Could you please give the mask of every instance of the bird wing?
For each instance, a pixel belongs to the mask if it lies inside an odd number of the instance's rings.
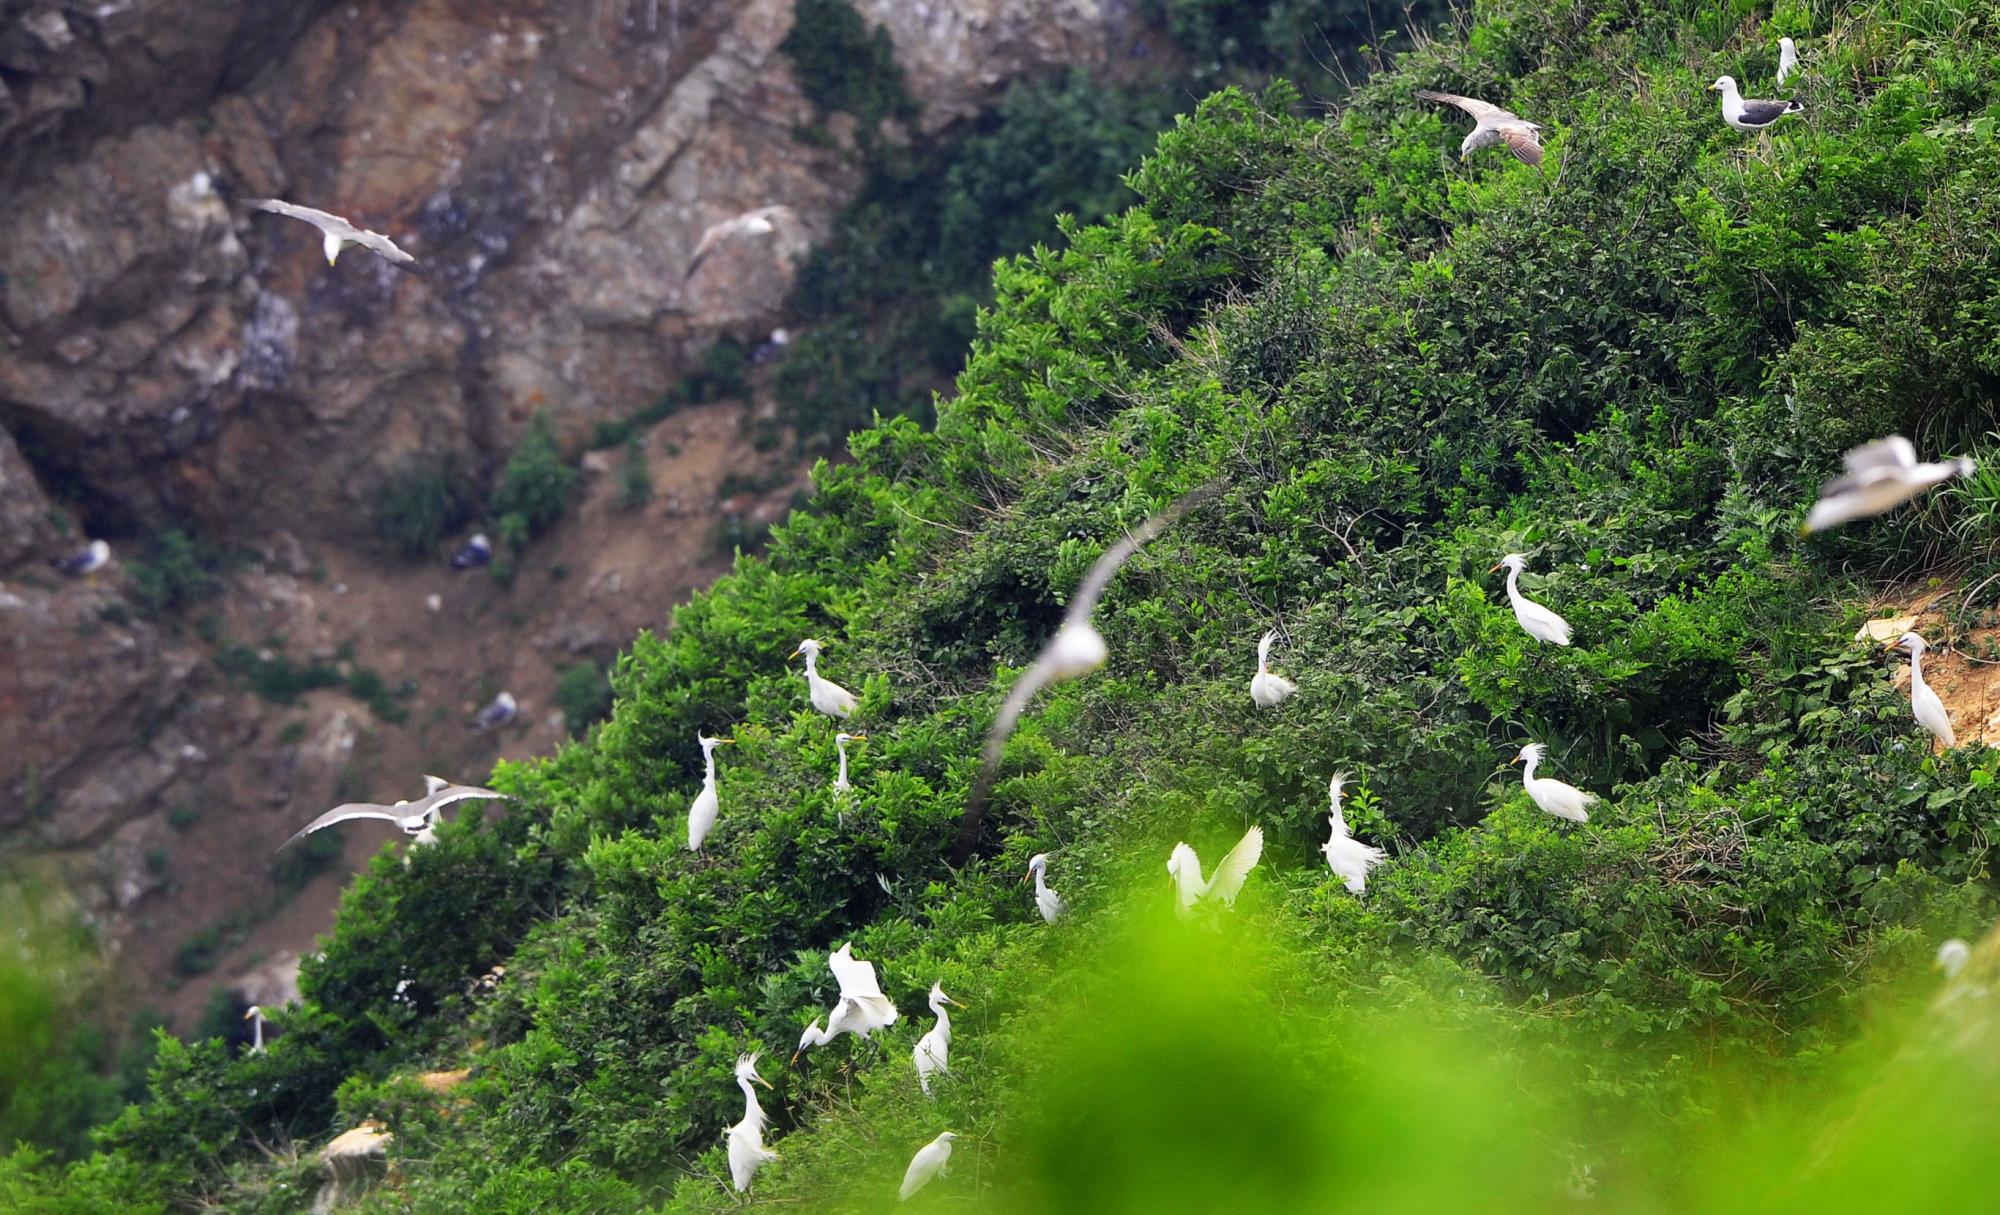
[[[829,955],[828,964],[838,983],[842,1000],[875,999],[885,998],[881,990],[874,965],[868,961],[854,959],[849,952],[850,945],[843,945],[842,949]]]
[[[1918,463],[1917,454],[1911,441],[1900,435],[1891,435],[1849,450],[1843,457],[1844,468],[1850,474],[1880,467],[1912,468]]]
[[[1184,494],[1153,515],[1105,550],[1081,583],[1066,609],[1065,623],[1087,622],[1108,584],[1125,562],[1144,545],[1174,523],[1189,510],[1219,493],[1224,484],[1219,478]]]
[[[995,781],[1006,743],[1025,709],[1036,693],[1049,683],[1055,664],[1046,652],[1018,678],[998,713],[983,750],[981,768],[969,797],[965,820],[974,824],[978,822]]]
[[[388,236],[369,230],[355,230],[350,238],[356,243],[393,263],[408,264],[416,261],[413,256],[400,248]]]
[[[1754,126],[1769,125],[1792,111],[1792,102],[1763,99],[1747,99],[1742,102],[1740,120]]]
[[[1509,121],[1520,122],[1518,115],[1493,104],[1465,96],[1430,90],[1417,90],[1414,95],[1420,99],[1440,102],[1457,107],[1481,124],[1496,126]]]
[[[441,789],[401,808],[406,816],[434,814],[445,806],[458,801],[472,799],[511,800],[509,795],[486,788],[453,784]]]
[[[277,199],[249,200],[251,205],[257,209],[283,215],[308,222],[325,231],[346,238],[357,240],[364,234],[345,218],[313,208],[301,206]]]
[[[1496,125],[1495,129],[1517,160],[1530,166],[1539,166],[1543,158],[1543,152],[1533,125],[1518,121]]]
[[[364,818],[385,820],[397,823],[399,827],[411,810],[410,806],[392,808],[378,804],[362,803],[347,803],[335,807],[319,816],[280,845],[280,849],[312,833],[340,822]]]
[[[1251,871],[1260,859],[1263,846],[1263,834],[1260,826],[1253,825],[1242,838],[1219,863],[1207,883],[1205,896],[1219,898],[1231,906]]]

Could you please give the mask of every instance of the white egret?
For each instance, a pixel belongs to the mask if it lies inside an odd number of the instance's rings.
[[[1923,678],[1920,659],[1929,647],[1920,634],[1911,631],[1884,647],[1884,652],[1902,648],[1910,657],[1911,683],[1910,690],[1913,713],[1917,721],[1948,750],[1956,746],[1955,737],[1949,715],[1941,699]]]
[[[828,965],[839,986],[839,999],[828,1016],[825,1030],[816,1018],[801,1037],[793,1061],[808,1048],[825,1044],[844,1031],[866,1039],[873,1031],[892,1025],[900,1016],[894,1005],[882,992],[873,963],[852,958],[850,941],[828,956]]]
[[[1782,86],[1790,75],[1798,69],[1799,59],[1795,41],[1789,37],[1781,37],[1779,41],[1779,60],[1775,80],[1776,85]]]
[[[1886,512],[1950,478],[1968,476],[1977,469],[1974,461],[1963,457],[1937,462],[1918,462],[1913,444],[1901,435],[1892,435],[1850,450],[1843,456],[1844,474],[1825,483],[1799,532],[1803,535],[1830,528],[1853,520]]]
[[[945,1173],[957,1135],[946,1130],[915,1153],[908,1167],[899,1192],[899,1200],[906,1200],[938,1176]]]
[[[1185,842],[1176,843],[1166,868],[1176,882],[1179,914],[1185,918],[1199,901],[1218,899],[1232,907],[1250,872],[1261,857],[1263,834],[1260,826],[1253,825],[1216,866],[1212,874],[1204,881],[1197,853]]]
[[[1510,111],[1483,101],[1459,95],[1428,90],[1417,90],[1414,95],[1421,99],[1445,103],[1454,106],[1475,119],[1475,127],[1463,138],[1459,158],[1464,161],[1476,150],[1503,143],[1518,160],[1531,166],[1538,166],[1544,157],[1539,141],[1539,124],[1526,121]]]
[[[852,789],[848,774],[848,756],[846,748],[848,743],[866,740],[868,736],[864,733],[850,733],[842,732],[836,734],[835,739],[839,760],[837,777],[832,787],[837,793],[846,794]]]
[[[747,1192],[757,1171],[766,1163],[777,1158],[777,1153],[763,1147],[763,1134],[769,1121],[756,1096],[752,1083],[772,1087],[757,1072],[758,1053],[740,1054],[735,1066],[736,1081],[745,1098],[745,1112],[742,1120],[726,1129],[727,1152],[732,1184],[737,1192]]]
[[[1733,128],[1744,131],[1763,131],[1786,116],[1803,112],[1804,107],[1797,102],[1786,100],[1745,99],[1741,96],[1734,78],[1725,74],[1719,77],[1708,89],[1722,92],[1721,109],[1723,120]]]
[[[719,803],[714,748],[719,745],[733,745],[733,739],[711,737],[698,732],[698,743],[701,749],[705,768],[703,785],[690,806],[688,825],[688,849],[698,853],[703,842],[715,825],[719,812]]]
[[[329,265],[334,265],[339,254],[346,246],[358,245],[393,263],[406,264],[415,262],[414,257],[400,248],[387,236],[360,228],[340,216],[276,199],[246,200],[255,208],[308,222],[322,231],[324,252]]]
[[[1571,627],[1560,615],[1523,595],[1518,588],[1518,578],[1525,566],[1526,556],[1520,553],[1508,553],[1489,572],[1507,568],[1506,588],[1516,619],[1525,632],[1538,640],[1561,646],[1569,646],[1571,639]]]
[[[1250,684],[1250,691],[1254,704],[1260,708],[1273,708],[1280,704],[1296,691],[1296,685],[1291,681],[1268,671],[1268,656],[1276,637],[1275,630],[1263,634],[1258,645],[1258,669]]]
[[[1936,968],[1942,969],[1948,979],[1957,977],[1971,958],[1971,948],[1963,939],[1951,938],[1943,942],[1938,949],[1935,959]]]
[[[264,1032],[265,1018],[260,1006],[252,1004],[244,1014],[242,1019],[252,1021],[253,1033],[253,1040],[247,1054],[261,1054],[265,1051]]]
[[[1540,809],[1554,816],[1579,823],[1588,821],[1587,807],[1598,799],[1596,795],[1582,791],[1564,782],[1551,778],[1534,776],[1537,766],[1545,755],[1544,744],[1532,743],[1524,746],[1510,763],[1524,763],[1523,784],[1530,797]]]
[[[1343,786],[1348,779],[1345,773],[1337,773],[1330,779],[1329,792],[1331,806],[1329,815],[1330,837],[1321,849],[1333,873],[1341,878],[1349,891],[1357,895],[1363,893],[1368,872],[1387,858],[1385,850],[1361,843],[1350,836],[1341,808]]]
[[[437,813],[445,806],[461,800],[478,799],[508,800],[510,796],[487,788],[457,785],[446,786],[416,801],[400,801],[390,806],[368,803],[346,803],[325,812],[280,845],[280,849],[307,835],[340,822],[358,819],[380,819],[393,822],[409,836],[421,836],[433,827]]]
[[[961,858],[969,856],[976,842],[984,805],[1004,753],[1005,744],[1032,697],[1044,686],[1086,675],[1101,666],[1109,657],[1106,642],[1092,622],[1092,613],[1112,578],[1138,550],[1192,508],[1219,493],[1224,484],[1218,479],[1184,494],[1104,550],[1069,600],[1062,623],[1031,666],[1017,679],[997,715],[983,750],[982,766],[963,814],[955,852]]]
[[[858,707],[858,699],[848,690],[818,674],[816,661],[823,644],[815,639],[809,638],[802,641],[790,657],[805,656],[805,673],[809,690],[809,698],[813,708],[824,714],[837,719],[844,719],[852,715]]]
[[[964,1007],[944,994],[940,983],[934,983],[928,998],[928,1004],[936,1019],[934,1027],[920,1038],[913,1049],[913,1061],[920,1080],[920,1086],[926,1097],[931,1096],[930,1080],[933,1074],[948,1073],[951,1027],[944,1005]]]
[[[1026,881],[1032,878],[1035,884],[1035,897],[1036,905],[1045,922],[1052,924],[1068,913],[1069,907],[1065,900],[1046,884],[1047,854],[1037,854],[1030,858],[1028,873],[1022,880]]]

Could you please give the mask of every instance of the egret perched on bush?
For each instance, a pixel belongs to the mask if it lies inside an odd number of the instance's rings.
[[[1045,922],[1053,924],[1070,910],[1066,901],[1046,884],[1045,872],[1048,858],[1046,854],[1037,854],[1030,858],[1028,872],[1022,880],[1026,881],[1032,878],[1035,884],[1034,894],[1037,907]]]
[[[698,742],[702,752],[705,769],[703,786],[690,806],[688,824],[688,849],[697,852],[717,821],[719,806],[714,748],[719,745],[733,745],[733,740],[713,737],[698,733]]]
[[[1546,748],[1543,744],[1532,743],[1524,746],[1510,763],[1524,763],[1523,784],[1530,797],[1540,809],[1554,816],[1579,823],[1588,821],[1587,807],[1598,797],[1555,779],[1535,776],[1535,769],[1544,756]]]
[[[1177,843],[1167,864],[1167,870],[1176,882],[1179,914],[1186,918],[1198,902],[1216,899],[1231,907],[1249,875],[1261,856],[1263,836],[1260,826],[1252,825],[1238,842],[1217,864],[1211,876],[1204,880],[1197,855],[1186,842]]]
[[[858,699],[846,689],[818,674],[816,662],[823,644],[815,639],[809,638],[802,641],[790,657],[804,656],[806,677],[809,690],[809,699],[814,709],[835,719],[844,719],[852,715],[858,707]]]
[[[253,1041],[247,1053],[252,1054],[261,1054],[265,1051],[264,1034],[265,1018],[260,1006],[252,1004],[243,1015],[243,1019],[252,1022]]]
[[[1350,836],[1341,808],[1342,788],[1348,777],[1343,773],[1335,773],[1329,783],[1330,809],[1329,817],[1330,837],[1321,849],[1333,873],[1341,878],[1349,891],[1355,894],[1363,893],[1368,872],[1386,859],[1387,854],[1381,849],[1361,843]]]
[[[1955,747],[1955,736],[1948,713],[1941,699],[1922,677],[1921,657],[1929,648],[1922,636],[1912,630],[1884,647],[1884,652],[1900,648],[1910,655],[1911,682],[1910,689],[1912,708],[1916,720],[1948,749]]]
[[[1296,691],[1296,684],[1268,670],[1268,656],[1276,637],[1275,630],[1263,634],[1258,645],[1258,669],[1250,685],[1250,691],[1254,704],[1260,708],[1274,708]]]
[[[900,1189],[899,1200],[906,1200],[945,1171],[957,1136],[953,1132],[945,1131],[917,1151],[910,1162]]]
[[[933,985],[928,998],[928,1004],[936,1019],[934,1027],[919,1039],[913,1050],[913,1061],[920,1080],[920,1087],[927,1097],[931,1095],[930,1079],[933,1074],[948,1072],[951,1027],[944,1005],[964,1007],[944,994],[940,982]]]
[[[756,1173],[766,1163],[778,1155],[764,1147],[762,1138],[768,1119],[761,1107],[752,1084],[760,1084],[767,1088],[771,1087],[758,1073],[756,1067],[759,1055],[754,1053],[739,1055],[735,1067],[735,1076],[746,1102],[744,1119],[726,1129],[727,1152],[733,1186],[737,1192],[747,1192]]]
[[[1571,627],[1561,616],[1544,606],[1525,597],[1519,590],[1518,578],[1525,565],[1525,554],[1511,553],[1504,556],[1489,572],[1507,568],[1506,589],[1516,618],[1523,630],[1538,640],[1561,646],[1569,646],[1571,639]]]
[[[835,739],[839,762],[837,776],[832,787],[837,793],[848,793],[852,788],[848,775],[848,757],[846,748],[848,743],[865,740],[868,736],[862,733],[850,733],[842,732],[836,734]]]
[[[1900,435],[1892,435],[1850,450],[1843,456],[1844,474],[1825,483],[1800,530],[1802,535],[1830,528],[1856,519],[1886,512],[1947,479],[1971,475],[1976,469],[1974,461],[1963,457],[1932,463],[1918,462],[1912,442]]]
[[[1108,659],[1108,646],[1092,621],[1092,613],[1112,578],[1138,550],[1198,504],[1220,492],[1223,483],[1217,479],[1183,495],[1132,530],[1102,553],[1069,600],[1062,623],[1032,665],[1017,679],[994,721],[984,748],[981,768],[968,800],[955,850],[961,858],[969,856],[976,839],[984,805],[1004,753],[1004,745],[1030,700],[1045,685],[1087,675]]]
[[[839,999],[827,1018],[826,1028],[822,1030],[816,1017],[802,1035],[793,1062],[808,1048],[825,1044],[841,1033],[846,1032],[865,1038],[874,1031],[894,1023],[900,1015],[894,1005],[882,992],[873,964],[852,958],[850,941],[828,956],[828,965],[839,986]]]

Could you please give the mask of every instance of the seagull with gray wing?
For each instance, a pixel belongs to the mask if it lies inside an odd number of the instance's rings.
[[[359,228],[345,218],[312,208],[297,205],[277,199],[249,200],[255,208],[309,222],[322,231],[325,255],[329,266],[334,265],[340,252],[349,245],[360,246],[393,263],[410,264],[416,260],[386,236],[376,232]]]
[[[341,822],[362,819],[376,819],[394,822],[405,834],[417,838],[417,842],[428,842],[442,808],[455,802],[471,799],[508,800],[510,796],[487,788],[444,783],[442,787],[415,801],[399,801],[391,805],[364,803],[346,803],[325,812],[280,845],[280,849],[310,834]],[[426,777],[427,784],[439,778]]]
[[[1415,96],[1420,99],[1440,102],[1457,107],[1475,120],[1475,126],[1462,140],[1460,155],[1462,161],[1476,150],[1504,143],[1517,160],[1531,166],[1539,166],[1544,155],[1538,137],[1540,126],[1498,106],[1465,96],[1428,90],[1417,90]]]
[[[94,539],[83,549],[51,560],[50,565],[60,572],[72,576],[93,575],[110,561],[111,554],[109,544],[101,539]]]
[[[1755,132],[1766,130],[1786,116],[1803,112],[1804,107],[1797,102],[1785,100],[1743,99],[1734,78],[1723,74],[1709,87],[1710,91],[1720,91],[1722,95],[1721,105],[1723,121],[1737,130]]]
[[[756,209],[714,224],[706,229],[697,244],[683,278],[691,278],[706,258],[725,242],[744,237],[765,236],[776,232],[779,222],[794,222],[798,218],[792,208],[781,203]]]

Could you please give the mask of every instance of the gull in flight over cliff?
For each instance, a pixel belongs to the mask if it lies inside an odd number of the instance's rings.
[[[1489,572],[1496,572],[1504,567],[1509,571],[1505,585],[1516,618],[1523,630],[1538,640],[1561,646],[1569,646],[1571,639],[1571,627],[1559,614],[1523,595],[1518,586],[1518,577],[1525,567],[1526,556],[1520,553],[1508,553]]]
[[[1902,435],[1892,435],[1849,450],[1843,458],[1845,470],[1842,476],[1826,482],[1800,530],[1801,535],[1831,528],[1859,518],[1881,514],[1912,499],[1928,489],[1951,478],[1969,476],[1977,469],[1974,461],[1961,457],[1933,463],[1919,462],[1913,444]]]
[[[840,994],[823,1031],[816,1017],[801,1037],[793,1062],[808,1048],[825,1044],[841,1033],[846,1032],[864,1038],[876,1030],[893,1024],[900,1016],[894,1005],[883,993],[873,964],[851,957],[851,943],[846,943],[828,957],[828,965],[838,983]]]
[[[446,805],[469,799],[511,800],[508,795],[483,787],[447,784],[415,801],[399,801],[391,805],[367,803],[345,803],[323,813],[280,845],[280,849],[308,835],[341,822],[360,819],[379,819],[395,823],[407,836],[424,837],[434,827],[437,815]]]
[[[1252,825],[1240,840],[1218,863],[1210,876],[1204,879],[1198,857],[1193,848],[1184,842],[1177,843],[1167,864],[1167,870],[1176,883],[1178,915],[1188,917],[1197,903],[1217,899],[1232,907],[1250,872],[1260,860],[1263,843],[1261,826]]]
[[[961,823],[956,853],[968,857],[976,838],[984,806],[1003,756],[1005,744],[1031,699],[1046,685],[1088,675],[1108,659],[1108,645],[1091,620],[1094,609],[1114,576],[1139,549],[1181,518],[1189,510],[1219,493],[1223,483],[1216,480],[1184,494],[1104,550],[1070,599],[1062,623],[1031,666],[1015,682],[988,735],[979,772]]]
[[[340,252],[347,246],[359,246],[393,263],[410,264],[416,260],[386,236],[376,232],[359,228],[343,217],[276,199],[248,200],[254,208],[302,220],[322,230],[324,252],[329,266],[334,265]]]
[[[1911,631],[1885,646],[1884,651],[1901,649],[1909,654],[1911,673],[1911,698],[1913,714],[1918,722],[1948,750],[1956,746],[1955,736],[1948,712],[1937,692],[1924,680],[1920,660],[1929,647],[1921,634]]]
[[[705,230],[697,244],[683,278],[692,278],[698,268],[722,243],[742,237],[765,236],[775,232],[780,221],[789,222],[796,219],[796,213],[789,206],[778,204],[752,210],[712,225]]]
[[[1254,704],[1260,708],[1275,708],[1296,691],[1296,685],[1291,681],[1271,672],[1268,667],[1268,656],[1277,635],[1274,629],[1265,633],[1261,638],[1257,648],[1258,668],[1249,688]]]
[[[1460,109],[1475,120],[1475,126],[1463,139],[1460,151],[1461,162],[1473,152],[1503,142],[1517,159],[1530,166],[1539,166],[1544,155],[1538,138],[1539,124],[1526,121],[1510,111],[1483,101],[1459,95],[1428,90],[1417,90],[1415,96],[1421,99],[1445,103]]]
[[[1564,782],[1551,778],[1534,776],[1536,769],[1545,754],[1545,745],[1531,742],[1523,747],[1510,763],[1524,763],[1523,784],[1530,797],[1541,810],[1554,816],[1579,823],[1588,822],[1588,806],[1599,799],[1595,795],[1582,791]]]
[[[1723,120],[1734,129],[1749,132],[1761,131],[1770,127],[1786,116],[1803,112],[1804,107],[1797,102],[1784,100],[1744,99],[1733,77],[1723,74],[1708,89],[1722,92],[1721,109]]]
[[[1330,837],[1321,849],[1333,873],[1341,878],[1349,891],[1357,895],[1364,892],[1366,879],[1370,870],[1384,861],[1387,855],[1382,849],[1361,843],[1350,836],[1341,808],[1343,787],[1348,778],[1345,773],[1337,773],[1330,779],[1329,792],[1331,805],[1329,815]]]

